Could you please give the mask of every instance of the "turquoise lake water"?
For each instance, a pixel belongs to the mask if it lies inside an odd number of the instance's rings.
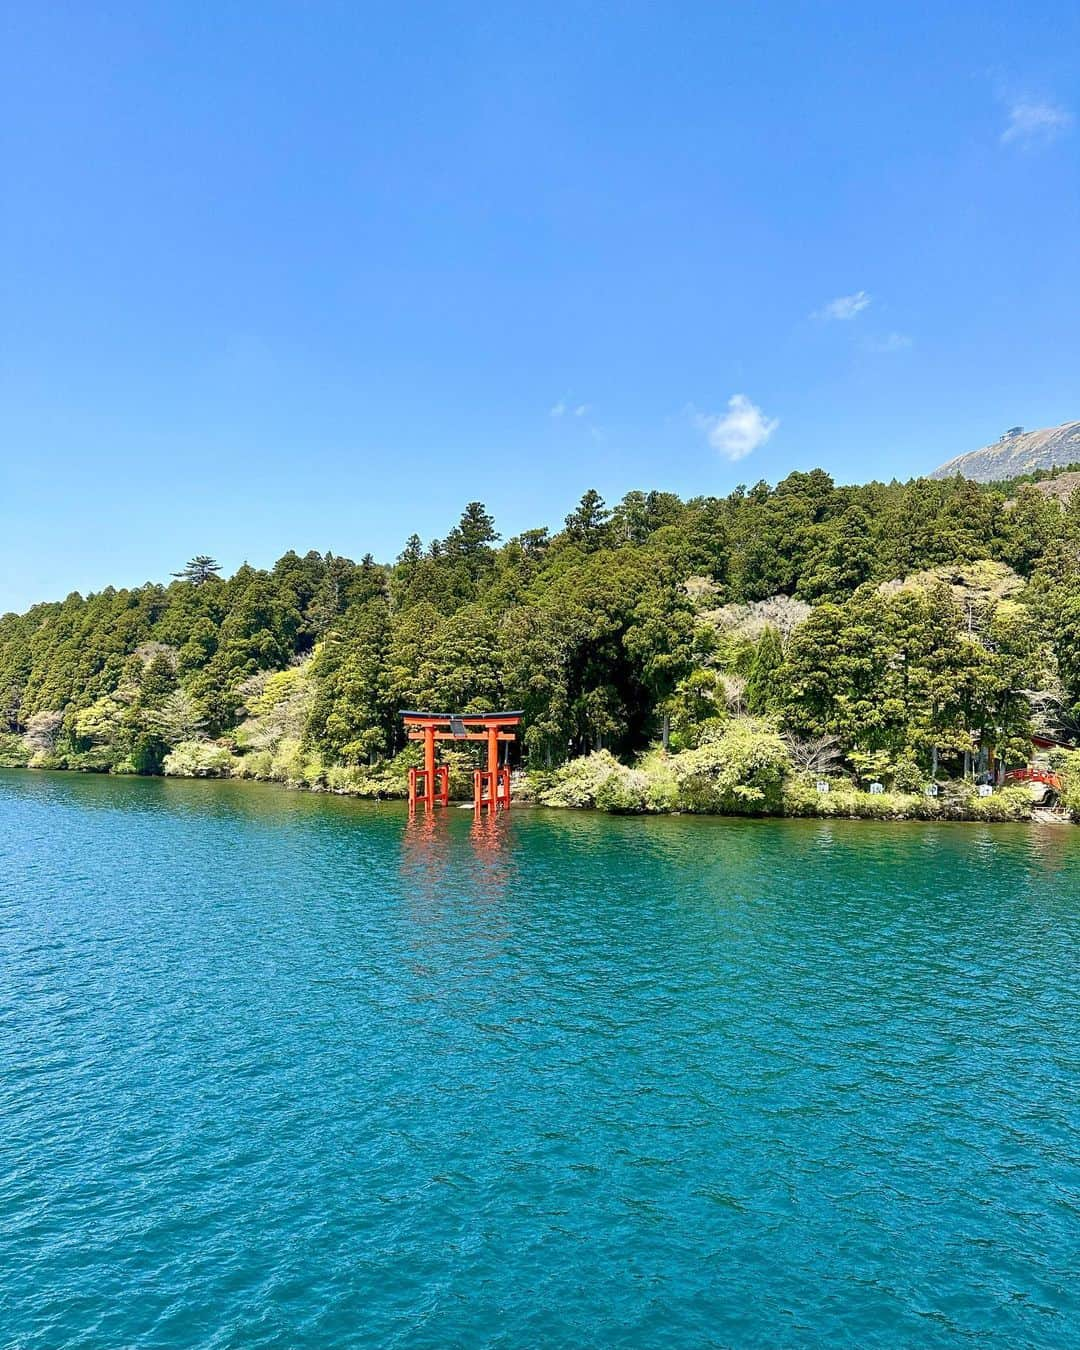
[[[523,810],[479,827],[459,809],[410,823],[403,809],[236,785],[0,772],[0,1345],[27,1350],[87,1347],[935,1346],[1080,1344],[1080,829],[621,818]]]

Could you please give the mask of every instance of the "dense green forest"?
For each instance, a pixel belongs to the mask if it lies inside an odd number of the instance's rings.
[[[720,797],[672,788],[666,804],[766,802],[769,775],[832,774],[857,784],[872,778],[911,792],[930,779],[970,779],[994,752],[1004,764],[1027,761],[1033,729],[1070,741],[1080,710],[1080,499],[1062,503],[1032,483],[980,486],[959,478],[839,486],[818,469],[716,498],[632,492],[611,509],[589,490],[556,534],[538,527],[503,542],[483,504],[471,502],[446,537],[426,544],[413,534],[393,565],[314,552],[286,553],[269,571],[244,566],[226,580],[211,558],[196,558],[169,583],[79,595],[0,618],[0,759],[9,764],[133,773],[235,774],[359,792],[399,791],[409,757],[396,714],[399,709],[524,709],[523,760],[552,794],[565,761],[604,751],[628,768],[663,744],[685,779],[694,763],[710,764]]]

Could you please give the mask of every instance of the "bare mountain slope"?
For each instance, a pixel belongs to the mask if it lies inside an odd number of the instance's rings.
[[[1036,491],[1047,497],[1052,497],[1063,503],[1067,503],[1080,486],[1080,472],[1073,471],[1059,474],[1055,477],[1042,480],[1032,485]]]
[[[996,443],[952,459],[931,473],[930,478],[946,478],[958,474],[977,482],[992,482],[1015,477],[1040,469],[1046,469],[1080,462],[1080,420],[1029,433],[1018,427],[1006,432]]]

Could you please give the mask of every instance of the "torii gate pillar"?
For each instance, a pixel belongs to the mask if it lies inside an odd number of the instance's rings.
[[[424,769],[427,785],[433,785],[435,777],[435,731],[433,725],[427,725],[424,730]]]
[[[493,813],[501,806],[509,810],[511,802],[510,771],[508,767],[500,768],[498,760],[499,728],[498,724],[489,724],[487,728],[487,769],[474,771],[474,810],[478,815],[484,808]]]

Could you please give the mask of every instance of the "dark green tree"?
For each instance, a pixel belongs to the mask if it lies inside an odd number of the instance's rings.
[[[784,653],[781,635],[775,627],[768,626],[756,644],[746,679],[745,697],[748,710],[755,714],[766,714],[780,709],[784,701],[783,673],[784,667]]]
[[[608,515],[603,498],[593,489],[589,489],[583,495],[577,508],[565,518],[565,531],[567,538],[589,550],[599,547],[604,540]]]
[[[195,586],[202,586],[210,581],[219,579],[220,564],[209,555],[198,555],[189,561],[181,571],[171,574],[176,578],[189,582]]]

